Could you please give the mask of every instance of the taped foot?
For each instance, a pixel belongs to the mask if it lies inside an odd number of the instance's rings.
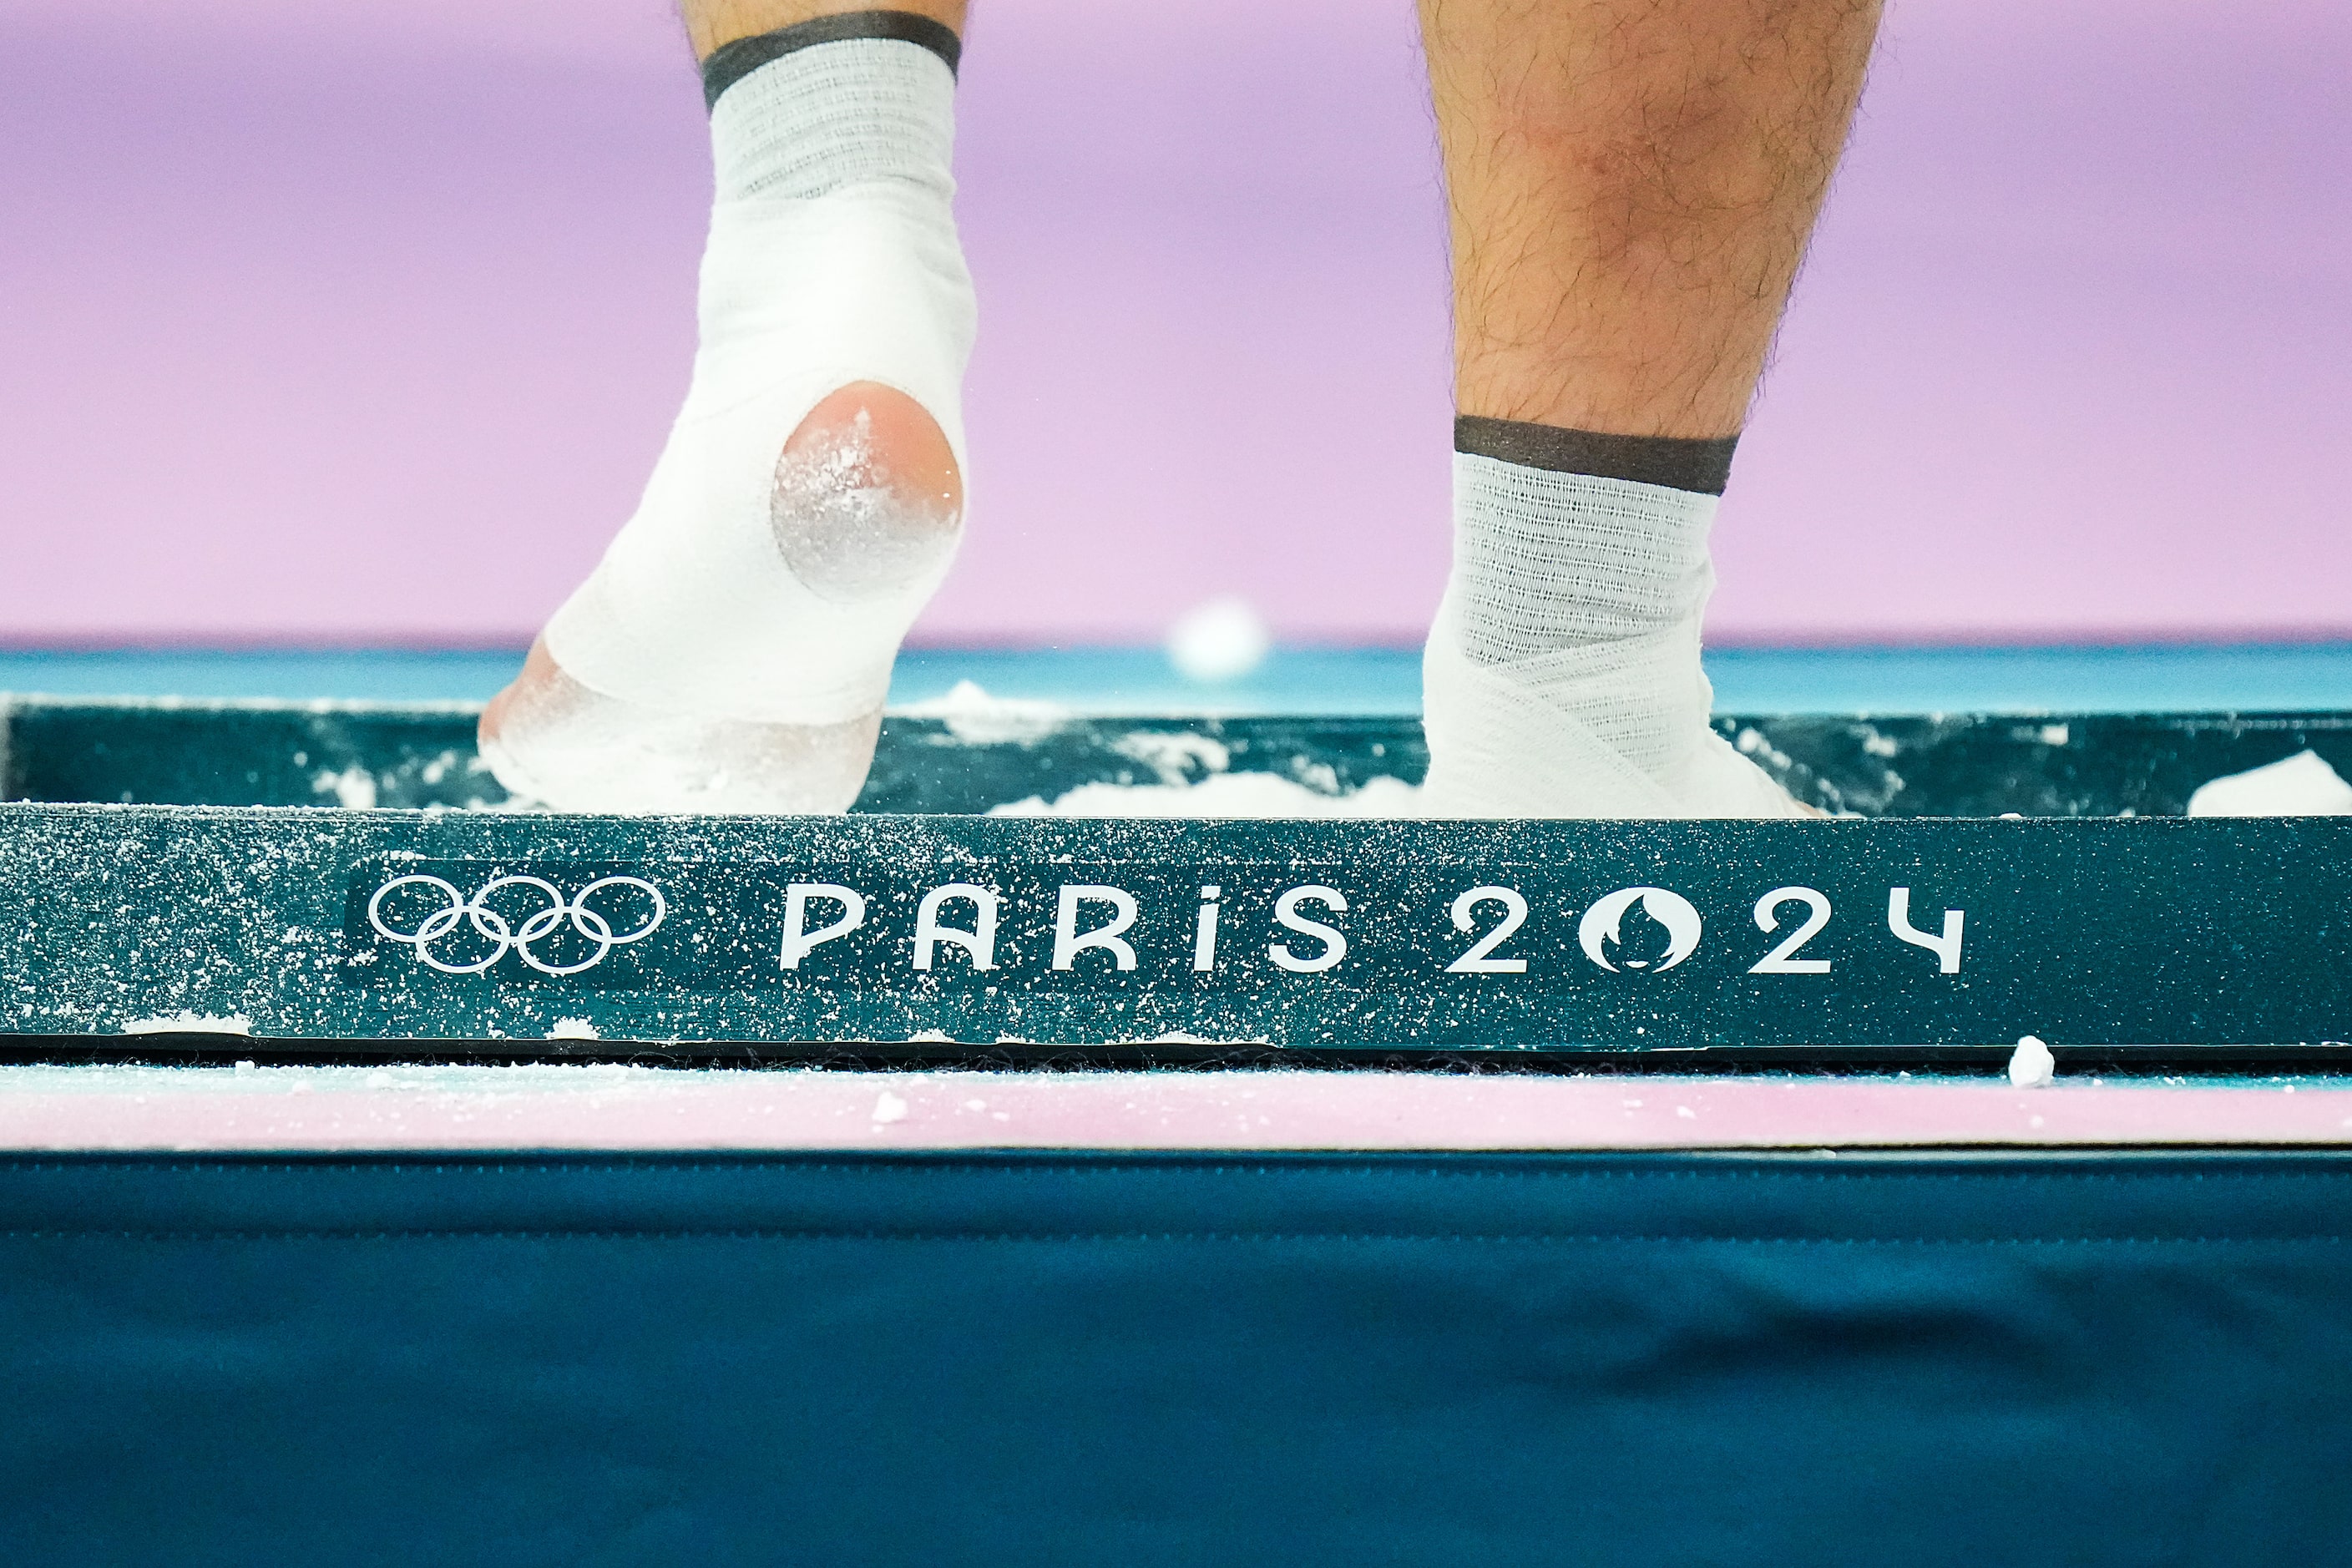
[[[827,813],[846,810],[863,785],[878,731],[881,703],[836,721],[753,721],[679,706],[648,704],[597,690],[571,676],[542,638],[534,644],[522,674],[485,710],[478,734],[482,754],[510,795],[530,802],[574,811]],[[861,383],[826,397],[786,444],[775,467],[767,522],[775,551],[797,583],[830,608],[848,613],[885,611],[916,589],[926,595],[955,552],[963,501],[960,474],[942,434],[918,405],[887,388]]]
[[[830,725],[761,724],[658,710],[595,692],[566,675],[541,643],[533,644],[523,672],[485,711],[478,736],[482,756],[517,804],[604,813],[827,813],[845,810],[863,786],[877,740],[879,714]]]
[[[1706,542],[1735,441],[1617,437],[1507,421],[1464,417],[1456,426],[1454,567],[1424,653],[1424,722],[1432,756],[1423,801],[1430,816],[1560,817],[1773,817],[1814,815],[1709,728],[1712,691],[1700,666],[1700,619],[1714,580]]]
[[[699,348],[687,400],[637,509],[589,579],[551,619],[522,677],[484,714],[482,752],[509,792],[562,810],[812,812],[845,810],[862,784],[898,645],[953,561],[964,510],[961,384],[972,334],[972,298],[950,211],[954,35],[925,18],[868,11],[830,17],[724,47],[705,63],[719,191],[699,286]]]

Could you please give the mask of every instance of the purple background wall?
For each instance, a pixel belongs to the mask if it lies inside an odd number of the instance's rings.
[[[146,8],[9,0],[0,39],[0,640],[496,640],[525,637],[625,515],[683,384],[708,172],[698,99],[665,0],[184,0]],[[1715,631],[1727,641],[2352,634],[2352,537],[2340,500],[2352,376],[2352,8],[2336,0],[1897,0],[1860,131],[1725,509]],[[961,571],[921,629],[931,642],[1139,640],[1213,593],[1247,594],[1293,638],[1410,641],[1442,578],[1447,436],[1440,205],[1406,0],[1194,0],[1150,8],[1084,0],[980,0],[963,92],[962,208],[985,310],[972,389],[975,524]]]

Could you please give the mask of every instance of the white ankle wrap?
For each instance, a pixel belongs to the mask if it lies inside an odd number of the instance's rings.
[[[1455,563],[1424,653],[1424,719],[1432,756],[1423,805],[1433,816],[1590,817],[1783,816],[1798,813],[1788,795],[1707,727],[1713,693],[1699,664],[1701,616],[1714,580],[1706,544],[1718,498],[1669,487],[1536,468],[1465,452],[1454,455]]]
[[[655,710],[739,721],[823,725],[859,718],[881,707],[897,647],[949,565],[960,528],[900,577],[843,599],[815,593],[787,566],[771,519],[781,449],[819,400],[849,383],[874,382],[905,393],[932,416],[965,472],[960,388],[973,334],[974,304],[951,214],[952,71],[929,48],[894,39],[856,38],[814,45],[761,66],[724,90],[711,116],[718,192],[699,288],[700,342],[688,395],[637,509],[593,575],[546,626],[547,648],[570,677],[595,691]]]

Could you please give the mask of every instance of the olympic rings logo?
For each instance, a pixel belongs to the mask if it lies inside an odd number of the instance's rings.
[[[635,877],[615,876],[597,879],[569,900],[553,883],[531,875],[509,875],[494,879],[467,899],[446,879],[413,873],[388,880],[374,892],[367,906],[368,921],[381,938],[414,948],[418,960],[434,970],[453,975],[485,973],[511,951],[532,969],[557,977],[593,969],[617,948],[649,937],[667,919],[667,900],[657,886]],[[628,889],[651,899],[651,914],[626,932],[615,932],[610,919],[588,904],[593,896],[605,889]],[[426,889],[445,901],[404,931],[384,915],[386,899],[409,888]],[[590,948],[588,956],[571,963],[552,962],[535,949],[554,940],[561,946],[566,934]],[[488,944],[488,954],[459,963],[434,950],[454,937],[462,945],[471,945],[461,923],[475,940]],[[492,908],[489,900],[510,888],[528,890],[519,897],[541,903],[529,912]]]

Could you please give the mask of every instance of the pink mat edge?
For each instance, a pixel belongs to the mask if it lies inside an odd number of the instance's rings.
[[[0,1149],[12,1152],[805,1151],[1023,1150],[1414,1152],[1801,1149],[2352,1144],[2352,1087],[2323,1082],[2062,1084],[2022,1090],[1997,1081],[1622,1078],[1443,1077],[1395,1073],[1039,1074],[998,1073],[618,1072],[516,1083],[436,1069],[263,1068],[174,1082],[167,1068],[52,1089],[0,1083]]]

